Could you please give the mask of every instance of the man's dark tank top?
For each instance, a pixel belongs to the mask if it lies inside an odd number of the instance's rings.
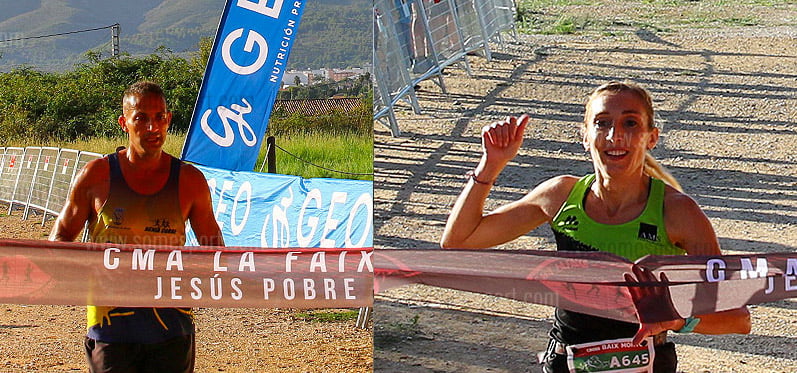
[[[179,204],[179,179],[181,163],[178,159],[171,157],[169,176],[165,186],[159,191],[150,195],[142,195],[132,190],[124,179],[119,163],[118,152],[107,156],[110,168],[110,186],[108,198],[98,213],[97,219],[89,227],[91,242],[104,243],[137,244],[147,245],[151,244],[181,246],[185,244],[185,221]],[[87,321],[88,337],[104,342],[127,343],[157,343],[176,337],[194,333],[193,314],[189,308],[143,308],[100,306],[88,305],[87,310]]]

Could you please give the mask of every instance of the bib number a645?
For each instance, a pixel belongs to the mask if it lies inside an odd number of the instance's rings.
[[[651,337],[646,346],[632,344],[630,337],[629,339],[608,340],[577,345],[567,347],[567,357],[568,367],[571,373],[651,373],[655,351]]]

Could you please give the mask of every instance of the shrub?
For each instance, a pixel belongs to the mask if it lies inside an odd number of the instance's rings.
[[[6,139],[30,138],[45,141],[51,139],[72,140],[80,138],[119,134],[117,119],[121,112],[121,98],[125,89],[136,81],[146,79],[159,83],[163,88],[173,114],[172,129],[176,131],[184,131],[188,128],[206,62],[199,61],[204,55],[201,49],[190,61],[177,56],[165,49],[160,49],[155,53],[143,58],[134,58],[128,55],[100,60],[98,53],[87,52],[88,62],[77,66],[74,70],[61,73],[47,73],[23,68],[0,74],[0,135]]]

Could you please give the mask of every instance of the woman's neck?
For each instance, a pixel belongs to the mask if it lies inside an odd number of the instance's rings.
[[[644,207],[648,198],[650,182],[650,177],[641,173],[638,175],[609,176],[596,173],[596,180],[591,187],[590,193],[595,197],[596,207],[600,210],[609,218],[625,215],[629,212],[633,215],[638,215],[640,206]]]

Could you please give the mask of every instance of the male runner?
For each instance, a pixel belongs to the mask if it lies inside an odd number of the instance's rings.
[[[172,115],[168,110],[163,91],[157,84],[145,80],[134,84],[125,91],[122,104],[123,113],[118,120],[120,126],[128,135],[128,147],[87,164],[75,180],[67,202],[52,230],[49,240],[74,241],[88,220],[91,240],[99,243],[185,245],[185,221],[189,221],[200,245],[223,246],[223,238],[213,214],[209,189],[203,174],[192,166],[184,163],[162,151]],[[88,333],[84,341],[90,372],[193,372],[195,351],[193,315],[189,308],[137,308],[88,305],[87,309]]]

